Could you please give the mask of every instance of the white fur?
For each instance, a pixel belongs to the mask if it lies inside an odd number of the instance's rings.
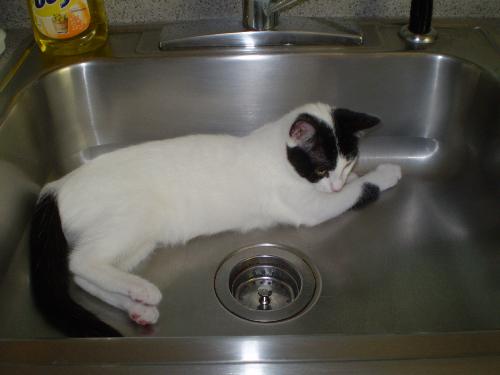
[[[357,158],[353,160],[348,160],[344,157],[339,152],[335,169],[329,173],[328,177],[325,177],[315,183],[316,187],[319,191],[326,192],[326,193],[339,192],[343,187],[348,180],[349,175],[351,172],[357,160]]]
[[[64,232],[72,249],[69,265],[78,285],[92,294],[116,307],[127,311],[132,318],[141,324],[155,323],[158,318],[158,310],[154,307],[161,301],[161,292],[151,283],[128,272],[160,245],[183,243],[199,235],[207,235],[228,230],[247,231],[256,228],[264,228],[280,223],[296,225],[314,225],[336,216],[352,207],[358,200],[364,182],[370,182],[385,190],[395,185],[401,176],[400,167],[391,165],[382,166],[362,177],[347,179],[352,166],[341,160],[341,168],[327,187],[320,184],[312,184],[298,175],[286,158],[286,145],[293,146],[293,141],[288,134],[291,124],[300,113],[309,113],[333,126],[330,106],[318,103],[298,108],[277,121],[264,126],[245,137],[234,137],[226,135],[194,135],[133,146],[102,155],[59,180],[46,186],[42,193],[56,193]]]

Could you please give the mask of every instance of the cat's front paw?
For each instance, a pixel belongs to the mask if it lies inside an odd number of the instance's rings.
[[[381,189],[379,190],[384,190],[388,189],[392,187],[398,183],[402,176],[401,168],[399,165],[391,164],[380,164],[374,172],[373,181],[371,181]]]

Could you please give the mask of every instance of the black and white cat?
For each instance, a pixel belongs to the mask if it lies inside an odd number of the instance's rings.
[[[335,109],[325,104],[306,104],[292,111],[277,121],[267,124],[244,137],[224,135],[193,135],[136,145],[105,154],[80,167],[62,178],[45,186],[40,195],[32,223],[31,240],[31,281],[35,302],[47,319],[70,336],[120,336],[118,332],[72,301],[68,291],[70,277],[87,292],[124,311],[138,324],[154,324],[159,316],[157,306],[162,297],[160,290],[153,284],[129,272],[159,246],[183,243],[195,237],[229,230],[242,231],[269,227],[278,223],[312,226],[332,218],[352,208],[358,208],[376,199],[379,193],[395,185],[401,177],[400,166],[385,164],[359,178],[351,172],[358,156],[358,138],[365,130],[379,123],[378,118],[344,109]]]

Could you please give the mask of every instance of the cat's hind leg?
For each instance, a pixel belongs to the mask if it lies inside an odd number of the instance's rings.
[[[159,315],[159,311],[155,306],[145,305],[134,301],[128,297],[121,294],[106,291],[85,279],[79,276],[75,276],[74,280],[77,285],[90,294],[111,305],[119,309],[127,312],[130,318],[138,324],[143,325],[155,324],[157,322]]]
[[[156,244],[148,243],[137,248],[132,252],[119,257],[115,263],[117,268],[124,271],[128,272],[135,268],[139,264],[143,261],[148,258],[148,257],[153,251]]]
[[[136,275],[127,272],[119,268],[115,265],[120,257],[128,253],[122,250],[130,243],[126,237],[121,242],[115,238],[107,240],[91,241],[75,246],[70,256],[69,263],[69,267],[71,271],[75,276],[79,276],[108,292],[117,293],[130,298],[139,303],[149,305],[157,305],[160,301],[162,296],[160,290],[154,285],[148,281]]]

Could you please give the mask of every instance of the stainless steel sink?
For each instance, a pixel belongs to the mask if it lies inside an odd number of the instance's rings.
[[[407,51],[397,36],[398,25],[376,25],[378,36],[372,44],[356,47],[225,49],[161,52],[146,48],[158,30],[118,32],[112,36],[110,50],[95,56],[53,62],[32,49],[12,80],[6,85],[0,105],[0,351],[0,361],[41,365],[54,362],[54,356],[64,364],[216,363],[236,365],[257,362],[279,362],[410,359],[491,355],[500,353],[500,71],[494,47],[474,28],[456,28],[469,37],[450,45],[454,31],[441,31],[439,43],[425,51]],[[28,223],[38,191],[43,184],[110,150],[139,142],[196,133],[226,133],[243,135],[305,102],[320,101],[378,115],[383,124],[368,135],[361,145],[362,156],[357,169],[361,173],[385,161],[403,166],[402,182],[366,209],[350,212],[314,228],[279,227],[245,234],[227,233],[195,239],[184,246],[160,249],[137,272],[159,285],[164,294],[159,324],[146,329],[133,325],[126,316],[74,287],[74,298],[126,335],[138,338],[107,340],[51,340],[61,335],[46,324],[34,308],[30,297],[27,257]],[[222,306],[214,290],[215,274],[227,256],[244,247],[271,243],[295,249],[316,271],[316,293],[311,304],[291,319],[269,323],[252,322],[232,314]],[[21,356],[26,350],[33,354],[27,358]]]

